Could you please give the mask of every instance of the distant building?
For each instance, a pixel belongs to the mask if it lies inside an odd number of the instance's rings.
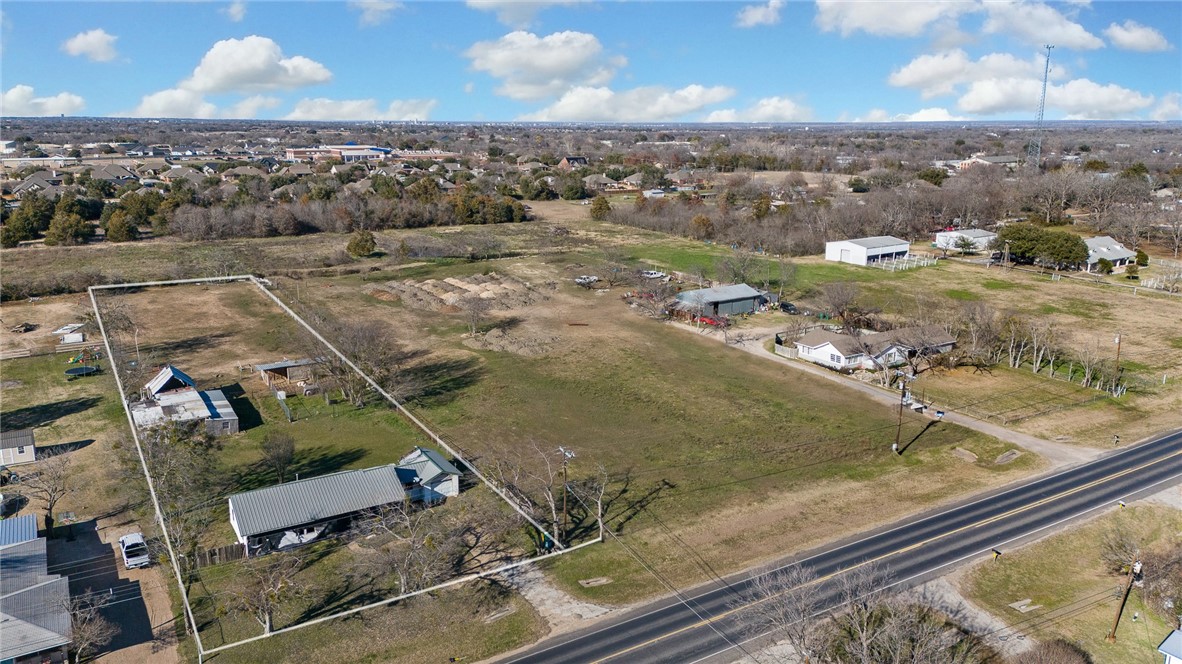
[[[825,249],[825,260],[834,261],[864,266],[878,261],[905,258],[909,251],[909,243],[905,240],[889,236],[877,236],[864,238],[827,242]]]
[[[940,232],[936,234],[936,246],[941,249],[948,250],[958,250],[962,238],[967,238],[973,242],[972,251],[978,252],[987,250],[998,234],[980,229],[963,229],[957,230]]]
[[[557,170],[569,171],[584,167],[588,165],[588,159],[583,156],[565,156],[556,166]]]

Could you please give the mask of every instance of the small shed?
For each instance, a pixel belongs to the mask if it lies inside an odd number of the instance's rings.
[[[909,243],[905,240],[889,236],[876,236],[872,237],[827,242],[825,249],[825,259],[829,261],[842,262],[857,265],[865,266],[879,261],[905,258],[909,252]]]
[[[762,296],[760,292],[746,284],[731,285],[687,291],[678,294],[677,298],[681,309],[704,315],[718,316],[751,313],[757,310]]]
[[[196,382],[183,371],[171,365],[165,365],[145,386],[145,390],[149,398],[154,398],[161,394],[174,391],[188,389],[196,389]]]
[[[285,359],[281,361],[265,364],[256,365],[255,369],[260,372],[261,379],[269,386],[284,385],[289,383],[314,380],[314,366],[323,360],[319,358],[304,358],[293,360]]]
[[[35,462],[35,439],[33,429],[26,429],[3,431],[0,435],[0,465],[11,466]]]
[[[398,473],[405,487],[409,487],[409,496],[411,500],[431,504],[441,502],[448,497],[458,496],[460,492],[459,481],[462,472],[436,451],[416,446],[413,451],[401,459],[398,464]]]

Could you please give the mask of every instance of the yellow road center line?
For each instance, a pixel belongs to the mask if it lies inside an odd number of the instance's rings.
[[[624,649],[591,663],[600,664],[690,630],[715,623],[739,612],[771,600],[799,587],[818,584],[855,569],[875,563],[884,559],[922,547],[930,543],[967,530],[992,523],[1091,488],[1095,486],[1144,469],[1182,454],[1182,449],[1173,453],[1138,466],[1109,475],[1080,486],[1039,500],[998,515],[932,537],[922,541],[861,562],[852,566],[815,579],[803,585],[774,594],[728,610],[713,616]]]

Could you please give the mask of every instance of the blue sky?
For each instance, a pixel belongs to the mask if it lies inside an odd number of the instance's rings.
[[[1054,44],[1046,118],[1182,120],[1182,2],[950,0],[943,1],[847,0],[732,2],[569,0],[332,1],[82,2],[9,0],[0,14],[2,115],[61,115],[331,120],[574,121],[657,122],[665,121],[790,122],[1034,119],[1041,85],[1044,43]]]

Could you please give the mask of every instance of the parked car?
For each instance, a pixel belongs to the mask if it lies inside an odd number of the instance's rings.
[[[793,303],[781,301],[779,304],[779,309],[784,312],[792,315],[796,315],[800,313],[796,306]]]
[[[641,272],[641,276],[648,279],[662,279],[666,277],[666,273],[658,271],[650,270],[646,270]]]
[[[575,284],[586,287],[589,287],[599,281],[598,277],[590,275],[582,275],[574,279]]]
[[[142,533],[136,532],[120,537],[118,541],[120,546],[124,567],[128,569],[147,567],[151,564],[150,552]]]
[[[725,325],[725,319],[718,319],[708,316],[699,316],[694,319],[694,321],[707,325],[718,327]]]

